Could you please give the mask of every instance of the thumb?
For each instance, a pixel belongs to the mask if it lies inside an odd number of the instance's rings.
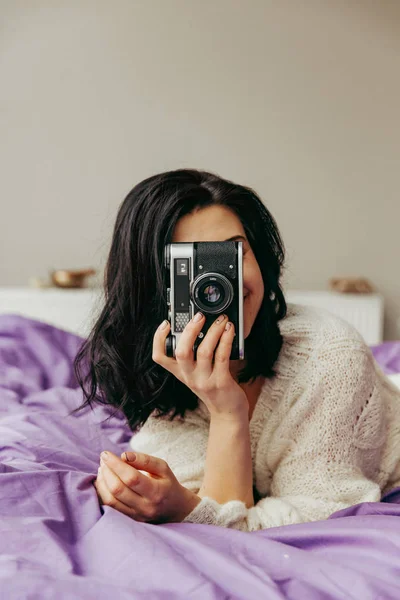
[[[136,462],[137,457],[137,453],[129,452],[125,452],[121,453],[121,459],[127,462]]]
[[[146,471],[155,475],[161,476],[166,476],[170,469],[168,465],[164,460],[157,457],[142,453],[134,452],[125,452],[121,454],[121,459],[133,465],[136,469]]]

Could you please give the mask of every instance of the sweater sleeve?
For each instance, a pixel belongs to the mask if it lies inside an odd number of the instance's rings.
[[[221,505],[211,498],[204,498],[186,518],[185,522],[214,524],[246,531],[251,531],[278,526],[326,519],[334,512],[359,503],[380,501],[381,491],[378,484],[380,460],[386,437],[386,414],[372,355],[368,347],[360,341],[322,349],[311,360],[298,394],[284,400],[286,411],[281,424],[276,430],[267,453],[269,467],[273,474],[271,483],[270,496],[263,498],[253,507],[247,509],[244,503],[235,500]]]

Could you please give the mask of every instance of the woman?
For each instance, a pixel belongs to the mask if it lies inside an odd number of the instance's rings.
[[[76,358],[76,373],[86,396],[82,407],[97,401],[122,409],[134,433],[130,445],[133,451],[118,457],[109,452],[103,453],[95,486],[101,502],[139,521],[158,523],[179,521],[214,524],[246,531],[322,519],[338,510],[362,502],[380,501],[382,493],[400,485],[400,394],[379,369],[362,337],[349,325],[325,311],[286,304],[280,285],[285,250],[274,219],[253,191],[209,173],[193,170],[178,170],[150,177],[131,190],[119,209],[105,275],[106,302],[103,311]],[[209,329],[198,348],[196,362],[193,358],[193,345],[205,319],[189,322],[179,340],[174,358],[166,356],[164,348],[169,329],[166,314],[166,281],[163,260],[164,245],[170,242],[221,241],[231,239],[243,241],[244,313],[245,360],[229,360],[235,327],[222,314]]]

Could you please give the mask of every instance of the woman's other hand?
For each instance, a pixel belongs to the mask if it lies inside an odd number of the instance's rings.
[[[122,454],[120,458],[110,452],[102,452],[100,459],[100,465],[97,478],[94,483],[101,504],[110,506],[137,521],[153,523],[180,522],[188,515],[201,500],[197,495],[181,485],[176,478],[167,463],[162,459],[145,454],[127,452]]]
[[[230,371],[230,358],[234,334],[234,325],[229,323],[226,315],[220,315],[210,327],[197,349],[197,359],[194,360],[193,345],[204,324],[204,315],[198,312],[186,326],[180,337],[175,353],[175,358],[167,357],[165,353],[165,341],[170,329],[169,321],[164,321],[154,333],[152,358],[186,385],[202,400],[209,410],[212,416],[221,416],[225,418],[248,415],[249,405],[246,394],[233,378]]]

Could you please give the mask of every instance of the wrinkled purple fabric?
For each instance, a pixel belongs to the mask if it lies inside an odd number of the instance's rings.
[[[388,375],[400,373],[400,341],[393,341],[391,342],[385,342],[381,344],[371,347],[372,352],[376,360],[381,367],[384,373]]]
[[[70,417],[67,413],[81,403],[82,397],[73,373],[72,362],[82,340],[71,334],[45,324],[18,316],[0,316],[0,597],[8,600],[85,599],[194,599],[198,600],[231,599],[354,599],[363,600],[400,598],[400,489],[391,493],[381,503],[364,503],[336,513],[329,520],[247,533],[212,526],[183,523],[158,525],[136,522],[108,507],[101,510],[92,484],[97,472],[100,451],[106,448],[118,454],[127,448],[131,433],[120,413],[110,417],[110,411],[102,406]]]

